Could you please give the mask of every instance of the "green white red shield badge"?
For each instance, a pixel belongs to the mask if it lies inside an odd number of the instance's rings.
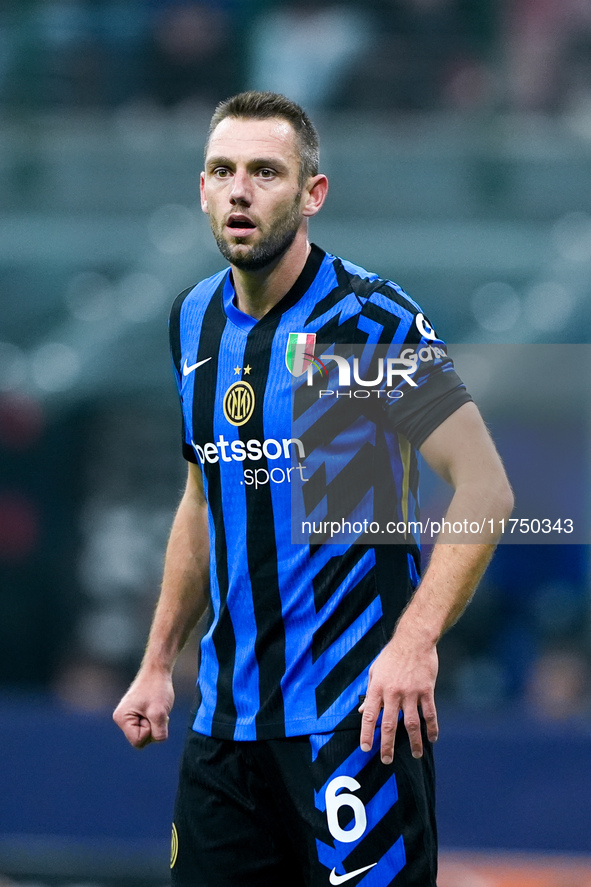
[[[306,333],[290,332],[288,338],[285,357],[286,365],[291,374],[296,377],[303,375],[314,361],[314,351],[316,340],[316,333]]]

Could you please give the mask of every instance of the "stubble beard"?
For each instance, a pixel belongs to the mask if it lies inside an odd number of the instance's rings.
[[[211,219],[212,232],[219,250],[226,260],[240,270],[247,271],[258,271],[273,263],[285,253],[294,241],[301,223],[300,201],[302,191],[296,195],[292,204],[280,218],[275,221],[269,234],[257,244],[245,255],[236,255],[236,247],[245,242],[238,237],[236,244],[229,244],[224,238],[221,230],[216,229]]]

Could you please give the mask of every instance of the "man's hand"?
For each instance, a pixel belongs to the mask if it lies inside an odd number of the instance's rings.
[[[407,634],[400,623],[393,637],[371,666],[366,697],[359,709],[363,716],[360,743],[363,751],[369,751],[373,745],[374,733],[379,713],[383,709],[381,728],[381,758],[383,763],[390,764],[394,756],[394,748],[399,712],[403,713],[405,727],[409,736],[413,758],[421,757],[423,749],[419,711],[421,709],[426,722],[428,738],[432,742],[436,741],[438,734],[437,716],[434,698],[434,691],[438,668],[438,657],[435,644],[428,644],[415,633]]]
[[[113,720],[121,729],[133,747],[140,749],[152,742],[160,742],[168,739],[168,726],[169,716],[174,700],[174,694],[171,675],[165,674],[143,674],[141,670],[113,713]]]

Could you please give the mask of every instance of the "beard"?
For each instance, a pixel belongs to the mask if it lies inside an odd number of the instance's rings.
[[[236,254],[238,247],[244,244],[244,239],[236,238],[236,244],[230,244],[225,240],[221,231],[210,217],[212,231],[219,250],[226,260],[240,270],[247,271],[258,271],[270,265],[284,254],[293,243],[301,223],[300,201],[301,191],[296,195],[292,204],[274,223],[269,233],[245,255]]]

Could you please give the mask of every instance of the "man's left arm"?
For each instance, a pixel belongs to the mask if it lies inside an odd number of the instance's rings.
[[[419,712],[424,715],[429,741],[437,740],[438,730],[434,691],[438,668],[437,643],[445,631],[455,623],[469,602],[491,558],[500,533],[501,519],[509,516],[513,507],[513,495],[499,456],[477,408],[472,402],[463,405],[446,419],[429,435],[420,448],[420,452],[435,471],[454,488],[454,494],[445,518],[452,526],[454,522],[475,522],[486,527],[485,533],[472,542],[455,541],[448,535],[440,534],[434,547],[428,568],[412,598],[399,620],[392,638],[371,666],[366,697],[360,709],[362,713],[361,749],[370,751],[379,712],[383,709],[381,728],[381,756],[384,763],[392,763],[399,712],[403,714],[414,757],[421,757],[423,750]]]

